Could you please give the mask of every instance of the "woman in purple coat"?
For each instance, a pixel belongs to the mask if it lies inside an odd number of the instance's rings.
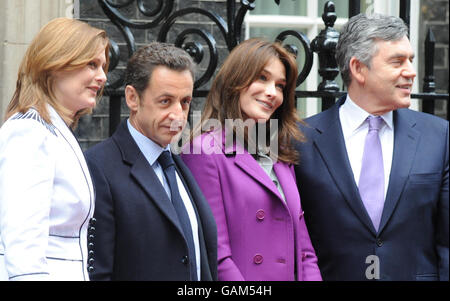
[[[297,67],[295,58],[279,44],[259,39],[250,39],[240,44],[230,53],[216,77],[207,99],[201,121],[194,130],[190,144],[184,148],[182,158],[192,172],[210,205],[217,223],[218,233],[218,279],[224,281],[248,280],[252,281],[267,280],[321,280],[317,259],[306,228],[295,177],[293,166],[299,159],[298,153],[294,150],[293,143],[304,139],[297,126],[298,119],[295,107],[295,94]]]

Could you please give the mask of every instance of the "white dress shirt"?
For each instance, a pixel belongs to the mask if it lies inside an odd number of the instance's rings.
[[[170,151],[169,145],[164,149],[150,139],[143,135],[132,126],[129,120],[127,120],[128,130],[146,159],[152,167],[170,199],[171,197],[170,187],[167,181],[161,166],[157,160],[162,152],[167,150]],[[177,183],[180,194],[188,214],[190,220],[193,236],[196,257],[197,277],[200,282],[201,271],[200,266],[200,252],[198,230],[198,223],[192,203],[184,185],[177,171],[176,172]]]
[[[348,95],[344,104],[339,108],[339,116],[348,156],[353,173],[355,182],[358,186],[360,175],[365,141],[368,131],[368,124],[367,117],[371,115],[354,103]],[[384,122],[380,129],[379,134],[382,149],[384,168],[385,188],[384,195],[386,198],[392,161],[394,141],[394,134],[393,115],[392,111],[381,116]]]

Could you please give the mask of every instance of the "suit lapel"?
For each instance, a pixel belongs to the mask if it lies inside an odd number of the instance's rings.
[[[380,233],[386,225],[394,210],[403,191],[411,169],[419,139],[420,133],[414,129],[415,121],[407,117],[402,110],[394,111],[394,147],[391,171],[389,180],[389,184],[379,230]]]
[[[336,185],[349,205],[364,225],[369,228],[371,232],[375,234],[376,232],[360,197],[359,193],[349,161],[341,126],[339,119],[339,107],[343,102],[342,100],[331,108],[323,113],[322,124],[316,129],[318,133],[313,139],[314,143]]]
[[[117,132],[112,136],[121,151],[123,161],[131,165],[130,175],[138,182],[141,187],[149,196],[149,201],[152,201],[161,211],[177,228],[182,235],[183,233],[179,219],[173,206],[164,189],[154,171],[139,149],[128,130],[126,120],[120,124]]]
[[[285,164],[279,161],[274,164],[273,168],[275,173],[282,188],[285,198],[287,207],[291,207],[291,204],[298,201],[296,197],[298,194],[298,189],[295,182],[295,178],[292,173],[290,167],[291,165]],[[290,210],[292,215],[295,211]]]
[[[150,165],[143,155],[137,158],[130,171],[131,176],[135,178],[142,188],[149,196],[150,198],[168,218],[178,229],[182,233],[183,233],[178,217],[172,204],[158,178]]]

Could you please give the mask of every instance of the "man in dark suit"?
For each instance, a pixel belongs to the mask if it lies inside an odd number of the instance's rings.
[[[306,222],[318,259],[319,266],[324,280],[449,280],[449,122],[427,114],[409,110],[411,89],[416,74],[412,65],[414,54],[407,36],[408,29],[400,18],[379,15],[367,16],[362,14],[351,18],[343,28],[336,50],[336,56],[344,82],[348,88],[348,95],[341,98],[333,107],[306,120],[307,125],[301,127],[308,141],[299,145],[300,162],[296,169],[297,180]]]
[[[130,117],[122,122],[112,137],[89,149],[86,155],[96,190],[94,251],[91,280],[217,280],[217,234],[216,225],[210,209],[194,178],[179,156],[171,153],[170,143],[175,141],[186,123],[192,96],[194,76],[194,63],[186,52],[172,45],[154,42],[136,51],[128,62],[125,78],[125,98],[130,111]]]

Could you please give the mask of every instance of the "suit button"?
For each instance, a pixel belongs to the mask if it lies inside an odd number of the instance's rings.
[[[260,221],[261,221],[265,218],[265,214],[264,210],[260,209],[256,212],[256,218]]]
[[[94,271],[94,267],[92,266],[88,266],[87,271],[88,269],[88,273],[92,273]]]
[[[95,232],[95,227],[94,226],[90,226],[88,229],[88,233],[90,234],[94,234]]]
[[[377,246],[380,247],[383,245],[383,242],[379,237],[376,241]]]
[[[182,263],[186,265],[189,263],[189,259],[188,256],[183,256],[181,260]]]
[[[94,240],[95,236],[92,234],[91,233],[88,237],[88,241],[91,242]]]
[[[254,263],[257,264],[261,264],[263,261],[263,256],[260,254],[256,254],[253,259]]]
[[[89,244],[88,242],[88,250],[93,250],[94,248],[94,243],[90,242]]]
[[[95,218],[91,218],[89,222],[89,225],[95,226],[96,222],[96,219]]]
[[[95,261],[94,258],[89,258],[88,261],[88,265],[91,265],[89,266],[93,265],[94,261]]]

